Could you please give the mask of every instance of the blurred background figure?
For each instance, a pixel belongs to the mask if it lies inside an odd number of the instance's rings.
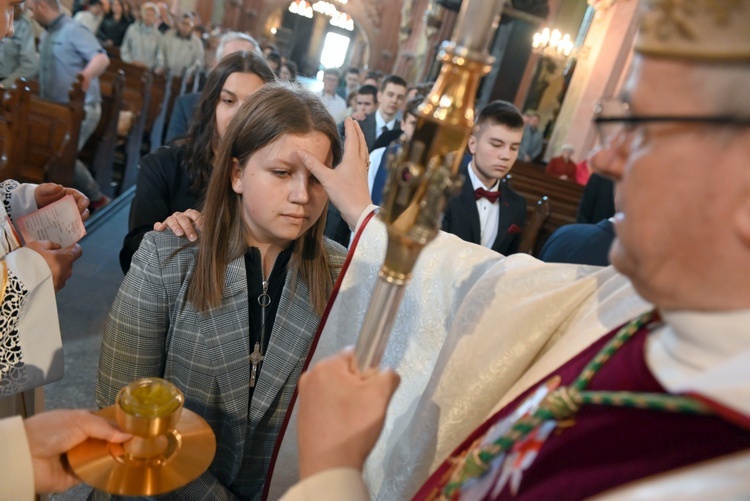
[[[290,60],[286,60],[281,66],[278,72],[278,76],[280,80],[283,80],[293,82],[297,81],[297,77],[298,71],[297,66],[295,62]]]
[[[547,165],[545,169],[545,173],[551,176],[557,177],[561,179],[568,180],[575,182],[576,180],[577,166],[572,157],[574,150],[572,145],[567,144],[562,147],[560,155],[552,158]]]
[[[543,132],[539,127],[539,116],[537,112],[533,110],[528,110],[524,115],[525,127],[518,158],[522,161],[527,162],[533,162],[541,155],[543,147]]]
[[[120,47],[123,42],[125,34],[128,28],[133,22],[132,18],[126,14],[125,7],[123,0],[112,0],[111,5],[110,12],[105,15],[96,33],[96,37],[104,47]]]

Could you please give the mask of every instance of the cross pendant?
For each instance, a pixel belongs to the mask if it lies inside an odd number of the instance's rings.
[[[257,341],[254,346],[254,350],[250,356],[250,362],[252,365],[251,370],[250,387],[255,387],[257,374],[258,365],[264,360],[264,356],[260,353],[260,345]]]

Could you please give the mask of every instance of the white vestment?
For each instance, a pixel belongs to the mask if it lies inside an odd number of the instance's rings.
[[[3,312],[5,316],[0,337],[0,417],[24,413],[30,415],[39,410],[42,400],[40,391],[27,390],[61,378],[63,370],[62,343],[57,314],[54,286],[50,269],[40,254],[28,248],[17,248],[0,257],[7,269],[18,281],[12,282],[9,278],[3,298]],[[35,185],[24,184],[19,185],[13,181],[4,181],[0,186],[3,202],[11,202],[0,209],[0,217],[5,219],[7,206],[12,217],[18,217],[38,209],[34,197]],[[21,283],[28,295],[19,294],[10,288]],[[11,316],[17,313],[17,323],[14,330]]]
[[[389,407],[383,432],[366,465],[366,480],[374,499],[390,500],[409,498],[438,464],[493,410],[501,394],[505,403],[612,328],[651,308],[634,293],[627,280],[610,268],[545,264],[525,254],[508,257],[442,232],[421,254],[404,297],[383,362],[401,374],[401,383]],[[384,224],[374,217],[362,233],[351,264],[329,316],[313,361],[355,342],[385,253],[386,237]],[[296,480],[296,410],[280,451],[269,499],[276,499]],[[562,349],[547,353],[564,332],[572,336]]]
[[[397,370],[402,380],[389,407],[384,429],[365,466],[365,481],[371,498],[385,501],[409,499],[440,464],[484,420],[612,329],[653,308],[637,295],[628,279],[611,268],[544,263],[522,253],[506,257],[442,232],[421,254],[405,296],[383,363]],[[386,241],[385,226],[374,218],[365,228],[321,338],[342,346],[356,338],[384,255]],[[293,488],[284,499],[291,501],[312,499],[324,492],[327,499],[366,500],[355,470],[344,468],[318,474]],[[296,429],[287,432],[268,499],[277,499],[296,476]],[[315,359],[336,350],[332,347],[315,353]],[[339,486],[344,491],[337,499]]]

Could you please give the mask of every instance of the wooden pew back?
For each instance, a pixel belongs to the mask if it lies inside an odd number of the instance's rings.
[[[133,185],[137,178],[137,170],[141,155],[141,149],[147,116],[145,112],[148,108],[151,97],[152,73],[146,69],[131,65],[127,65],[133,68],[133,71],[124,71],[125,79],[122,95],[122,109],[132,114],[133,120],[128,132],[125,149],[125,164],[120,188],[121,192]],[[111,85],[119,74],[116,65],[112,68],[108,68],[100,78],[104,85]]]
[[[98,126],[80,153],[78,157],[88,165],[97,181],[101,191],[107,196],[112,197],[116,195],[112,186],[116,145],[118,137],[118,121],[120,113],[123,109],[123,98],[125,79],[125,74],[120,70],[111,78],[100,78],[102,102],[102,114]]]
[[[0,99],[0,179],[14,179],[18,178],[19,159],[22,152],[23,145],[21,141],[21,128],[23,124],[22,107],[22,93],[15,83],[10,88],[1,90]]]
[[[20,80],[16,83],[21,93],[21,111],[23,119],[19,141],[24,145],[18,160],[18,177],[24,181],[37,182],[55,182],[68,186],[72,186],[80,128],[85,115],[83,106],[85,94],[82,88],[83,78],[80,74],[70,90],[70,103],[58,103],[41,98],[38,94],[38,83]]]
[[[575,223],[578,209],[583,192],[584,187],[572,182],[546,175],[538,166],[521,162],[517,162],[512,171],[506,178],[511,187],[529,200],[541,200],[544,196],[548,198],[550,214],[540,227],[532,253],[537,256],[543,245],[552,233],[558,228],[563,225]]]

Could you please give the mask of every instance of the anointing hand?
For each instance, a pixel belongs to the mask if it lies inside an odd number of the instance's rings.
[[[344,153],[341,163],[333,169],[327,167],[307,151],[301,150],[296,152],[305,167],[311,172],[324,188],[330,200],[340,212],[343,218],[351,228],[355,227],[363,211],[372,203],[367,182],[367,173],[369,166],[369,153],[364,136],[357,122],[348,117],[345,120],[345,134]]]

